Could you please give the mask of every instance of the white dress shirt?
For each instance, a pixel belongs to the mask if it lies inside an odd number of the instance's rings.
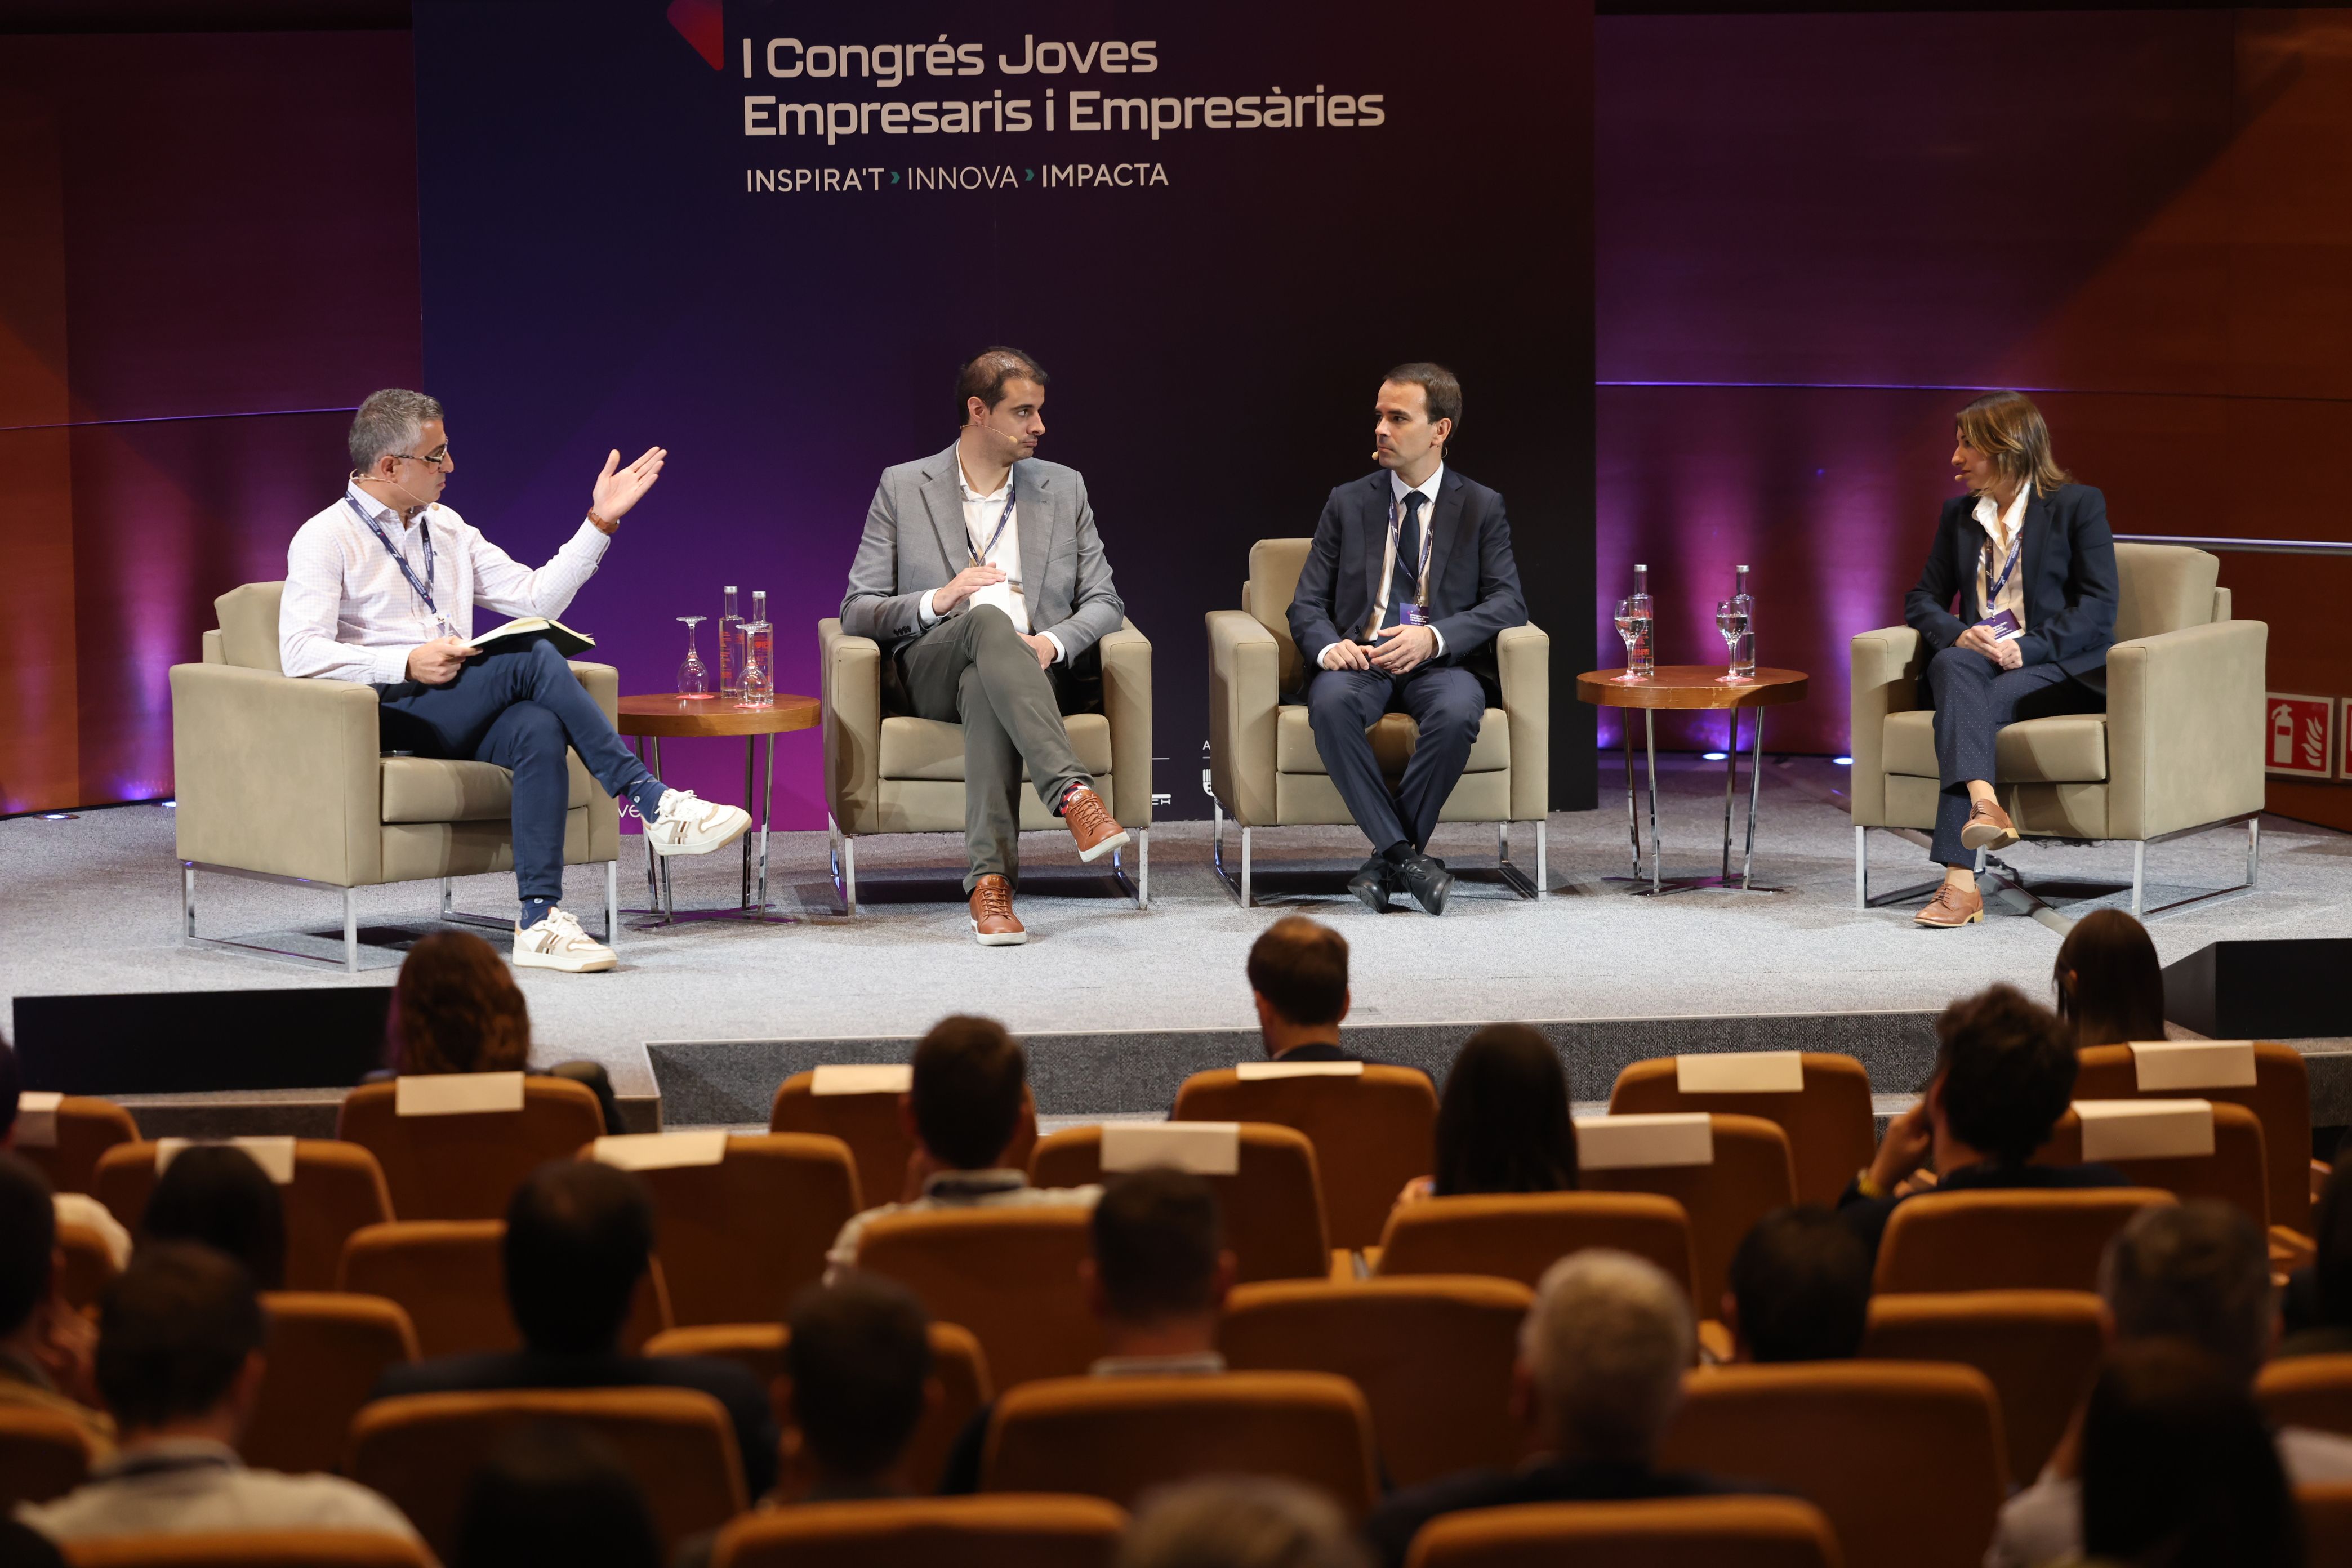
[[[1010,468],[1003,483],[985,496],[973,489],[958,458],[958,477],[962,515],[971,555],[978,556],[986,549],[982,563],[996,566],[1005,574],[1005,581],[972,591],[965,601],[971,608],[991,604],[1004,613],[1019,633],[1034,635],[1023,595],[1013,585],[1023,582],[1016,497],[1007,505],[1013,481]],[[940,617],[934,607],[935,590],[929,590],[919,601],[919,615],[926,629]],[[1042,634],[1055,647],[1056,662],[1065,661],[1067,653],[1060,639],[1049,631]],[[996,533],[1000,514],[1004,524],[992,548],[988,547],[991,533]]]
[[[352,484],[344,494],[373,518],[421,581],[425,575],[425,535],[429,531],[433,551],[432,588],[437,614],[426,605],[383,543],[341,498],[306,521],[290,542],[279,622],[281,668],[285,674],[384,685],[405,681],[410,650],[445,635],[471,637],[476,604],[507,616],[559,617],[594,572],[611,541],[586,520],[547,564],[534,571],[517,563],[446,506],[428,505],[404,527],[397,512]]]
[[[1990,494],[1979,496],[1972,514],[1982,528],[1990,544],[1990,560],[1980,552],[1977,584],[1986,619],[2005,609],[2014,615],[2020,635],[2027,628],[2021,541],[2025,510],[2033,487],[2029,483],[2021,487],[2007,509],[2001,509]],[[2012,542],[2020,542],[2020,561],[1997,596],[1987,602],[1987,594],[2008,557]]]
[[[16,1518],[56,1542],[69,1542],[131,1535],[186,1535],[266,1531],[346,1531],[417,1540],[415,1529],[400,1510],[380,1494],[350,1480],[326,1474],[292,1475],[246,1468],[234,1448],[195,1437],[148,1441],[94,1468],[88,1482],[51,1502],[20,1505]]]
[[[1391,470],[1392,502],[1398,510],[1401,525],[1404,497],[1417,490],[1426,498],[1418,519],[1423,538],[1433,538],[1433,521],[1439,489],[1444,473],[1443,461],[1420,486],[1408,486],[1395,470]],[[1380,589],[1364,636],[1373,637],[1385,620],[1392,589],[1398,538],[1391,531],[1384,541],[1383,565]],[[1339,644],[1328,645],[1318,654],[1318,666],[1331,669],[1329,656]],[[1445,650],[1443,637],[1433,623],[1429,627],[1435,643],[1435,656],[1443,656]]]

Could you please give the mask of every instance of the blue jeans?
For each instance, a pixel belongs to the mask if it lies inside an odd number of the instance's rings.
[[[575,751],[606,794],[617,796],[647,775],[644,765],[625,746],[552,643],[541,637],[520,648],[490,654],[467,662],[449,684],[434,688],[412,680],[379,687],[381,744],[387,750],[404,750],[427,757],[489,763],[510,770],[513,857],[520,898],[559,900],[562,889],[562,849],[569,789],[566,750]]]

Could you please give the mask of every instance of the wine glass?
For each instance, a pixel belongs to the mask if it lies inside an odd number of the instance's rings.
[[[1717,683],[1744,684],[1754,680],[1753,643],[1748,640],[1750,614],[1744,596],[1718,601],[1716,607],[1716,619],[1718,631],[1726,644],[1730,661],[1728,671]]]
[[[747,709],[767,709],[773,705],[773,684],[770,664],[772,657],[772,626],[767,621],[744,622],[740,627],[744,639],[744,656],[741,672],[741,692],[739,706]]]
[[[686,658],[678,668],[676,679],[676,693],[681,700],[706,700],[711,698],[708,668],[699,658],[696,645],[695,627],[707,617],[702,615],[675,617],[688,626],[688,637]]]
[[[1625,672],[1613,679],[1620,683],[1637,683],[1651,679],[1654,670],[1653,636],[1654,616],[1650,607],[1638,596],[1617,600],[1614,614],[1615,626],[1625,645],[1628,663]]]

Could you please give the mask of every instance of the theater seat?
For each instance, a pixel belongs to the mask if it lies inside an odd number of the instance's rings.
[[[2290,1045],[2274,1042],[2168,1041],[2087,1047],[2079,1052],[2074,1099],[2087,1100],[2196,1096],[2252,1110],[2262,1124],[2267,1172],[2270,1222],[2308,1237],[2312,1234],[2312,1194],[2308,1179],[2312,1114],[2308,1069],[2303,1055]]]
[[[1217,1197],[1226,1247],[1234,1254],[1240,1281],[1325,1278],[1332,1269],[1314,1148],[1304,1134],[1286,1126],[1243,1122],[1227,1129],[1205,1122],[1068,1128],[1037,1142],[1029,1174],[1034,1185],[1051,1188],[1100,1184],[1105,1178],[1106,1139],[1119,1170],[1140,1168],[1125,1161],[1121,1144],[1137,1143],[1154,1163],[1177,1163],[1160,1157],[1188,1145],[1190,1133],[1198,1133],[1233,1157],[1233,1173],[1201,1173]]]
[[[2036,1163],[2074,1164],[2088,1160],[2109,1164],[2139,1185],[2167,1191],[2182,1202],[2209,1198],[2231,1204],[2267,1232],[2269,1174],[2263,1129],[2255,1113],[2240,1105],[2194,1099],[2145,1097],[2117,1101],[2091,1101],[2077,1098],[2035,1157]],[[2102,1140],[2128,1140],[2151,1151],[2138,1155],[2102,1150]],[[2164,1152],[2175,1147],[2202,1151],[2181,1153]]]
[[[58,1285],[68,1304],[85,1311],[95,1307],[105,1289],[119,1272],[105,1237],[89,1226],[63,1223],[56,1227],[55,1246],[64,1258],[64,1269]]]
[[[2171,1194],[2146,1187],[2054,1190],[1984,1190],[1921,1194],[1895,1205],[1881,1243],[1874,1279],[1874,1292],[1953,1291],[1994,1289],[2096,1290],[2100,1259],[2109,1241],[2141,1207],[2175,1202]]]
[[[1872,1091],[1866,1069],[1852,1056],[1822,1052],[1767,1052],[1696,1053],[1634,1062],[1620,1072],[1612,1091],[1608,1110],[1614,1115],[1697,1111],[1757,1117],[1778,1123],[1788,1138],[1794,1166],[1797,1201],[1832,1207],[1855,1172],[1868,1165],[1875,1153],[1876,1137]]]
[[[567,1079],[515,1074],[437,1075],[444,1079],[520,1079],[520,1106],[512,1110],[401,1114],[401,1080],[363,1084],[347,1093],[338,1115],[337,1137],[367,1147],[382,1166],[396,1216],[403,1220],[473,1220],[502,1218],[513,1191],[532,1170],[547,1161],[569,1157],[605,1131],[600,1102],[589,1087]],[[435,1084],[436,1092],[466,1089],[472,1085]],[[412,1106],[425,1098],[415,1092]]]
[[[942,1399],[923,1412],[902,1462],[910,1485],[921,1493],[936,1488],[954,1443],[972,1416],[994,1395],[979,1341],[967,1330],[954,1323],[933,1321],[929,1330],[933,1377],[940,1384]],[[646,1355],[705,1356],[729,1360],[745,1367],[767,1388],[783,1375],[789,1331],[781,1322],[681,1327],[657,1335],[645,1345]]]
[[[47,1108],[45,1097],[28,1090],[21,1093],[18,1114],[8,1148],[41,1171],[56,1192],[90,1194],[98,1163],[106,1152],[116,1145],[135,1141],[141,1136],[130,1110],[100,1098],[68,1095],[56,1098],[54,1109]]]
[[[2257,1377],[2256,1396],[2267,1418],[2275,1426],[2296,1426],[2352,1436],[2352,1353],[2293,1357],[2268,1363]]]
[[[424,1546],[407,1538],[374,1532],[334,1531],[221,1531],[209,1533],[99,1538],[73,1542],[67,1556],[73,1568],[435,1568],[434,1559]]]
[[[394,1218],[387,1184],[375,1157],[360,1143],[304,1138],[278,1141],[291,1145],[291,1181],[279,1186],[287,1234],[285,1289],[290,1291],[326,1291],[334,1289],[344,1244],[355,1230]],[[136,1235],[157,1178],[162,1143],[136,1142],[110,1148],[99,1163],[92,1191],[123,1226]]]
[[[416,1337],[401,1306],[383,1297],[337,1292],[270,1292],[262,1296],[268,1327],[264,1351],[266,1370],[257,1404],[237,1447],[253,1468],[295,1473],[334,1469],[341,1464],[351,1423],[387,1368],[417,1359]]]
[[[1614,1116],[1577,1120],[1581,1185],[1587,1192],[1648,1193],[1676,1201],[1688,1220],[1697,1270],[1696,1306],[1701,1318],[1714,1317],[1728,1286],[1728,1270],[1738,1244],[1765,1215],[1795,1203],[1794,1173],[1788,1139],[1777,1122],[1745,1115],[1676,1112],[1656,1117]]]
[[[1099,1499],[1065,1495],[1004,1494],[807,1504],[757,1512],[739,1518],[721,1533],[712,1556],[713,1568],[1109,1568],[1127,1522],[1127,1510]]]
[[[818,1068],[792,1075],[778,1087],[772,1103],[770,1131],[825,1135],[841,1140],[850,1149],[858,1176],[858,1208],[869,1208],[901,1200],[906,1194],[907,1174],[916,1145],[903,1121],[899,1103],[910,1086],[911,1070],[906,1066],[850,1065]],[[1015,1168],[1026,1169],[1036,1140],[1034,1099],[1024,1086],[1023,1115],[1009,1156]]]
[[[1486,1274],[1535,1286],[1552,1263],[1576,1250],[1598,1246],[1630,1252],[1656,1265],[1696,1297],[1696,1266],[1687,1218],[1678,1202],[1652,1194],[1566,1193],[1430,1198],[1396,1210],[1384,1233],[1375,1272],[1379,1276]]]
[[[1871,1360],[1959,1363],[1984,1373],[1998,1393],[2011,1480],[2022,1487],[2036,1479],[2093,1384],[2105,1341],[2100,1298],[2087,1291],[1988,1289],[1950,1293],[1881,1295],[1872,1300],[1862,1355]]]
[[[1697,1497],[1654,1501],[1530,1504],[1459,1511],[1435,1519],[1416,1535],[1407,1568],[1552,1568],[1573,1563],[1579,1568],[1839,1568],[1842,1561],[1834,1533],[1822,1510],[1798,1499],[1765,1497]]]
[[[420,1353],[425,1357],[518,1348],[521,1342],[506,1300],[501,1252],[504,1221],[398,1221],[365,1227],[350,1237],[337,1289],[382,1297],[398,1304],[410,1321]],[[625,1349],[635,1350],[672,1324],[658,1257],[639,1284],[622,1337]]]
[[[961,1324],[979,1339],[996,1387],[1003,1392],[1033,1379],[1078,1374],[1103,1353],[1099,1327],[1085,1304],[1077,1269],[1091,1254],[1088,1209],[1073,1205],[920,1211],[878,1216],[863,1229],[857,1258],[859,1269],[895,1279],[915,1292],[933,1319]]]
[[[1432,1172],[1436,1095],[1429,1076],[1415,1069],[1372,1064],[1327,1063],[1254,1065],[1194,1073],[1180,1087],[1172,1116],[1179,1121],[1275,1123],[1304,1133],[1314,1147],[1329,1243],[1334,1247],[1355,1250],[1379,1242],[1391,1208],[1405,1184]],[[1270,1076],[1281,1068],[1293,1068],[1297,1076]]]
[[[1234,1474],[1286,1478],[1326,1492],[1353,1519],[1361,1520],[1378,1497],[1370,1415],[1362,1394],[1346,1379],[1321,1373],[1234,1373],[1215,1376],[1054,1378],[1010,1389],[996,1403],[982,1469],[985,1491],[1066,1491],[1096,1496],[1129,1508],[1152,1487],[1200,1476]]]
[[[54,1411],[0,1404],[0,1510],[23,1502],[45,1502],[65,1494],[86,1480],[91,1456],[79,1426],[70,1418]]]
[[[2352,1568],[2352,1483],[2340,1482],[2298,1486],[2294,1489],[2304,1529],[2305,1568]]]

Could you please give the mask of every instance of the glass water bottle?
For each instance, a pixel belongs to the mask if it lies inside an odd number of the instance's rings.
[[[741,619],[738,612],[738,587],[730,585],[724,588],[722,614],[718,630],[720,695],[724,698],[732,699],[740,696],[741,667],[738,629]]]

